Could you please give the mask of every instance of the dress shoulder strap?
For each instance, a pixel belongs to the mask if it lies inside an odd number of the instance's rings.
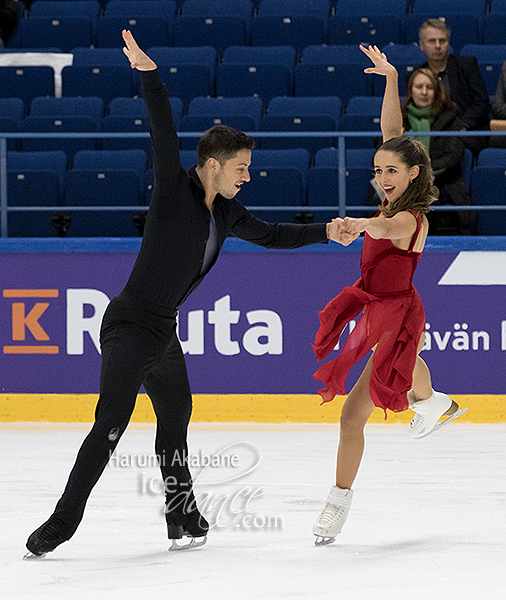
[[[417,221],[417,227],[415,232],[410,243],[408,250],[410,252],[412,252],[416,242],[421,229],[421,220],[420,216],[418,212],[414,210],[409,210],[415,217]]]

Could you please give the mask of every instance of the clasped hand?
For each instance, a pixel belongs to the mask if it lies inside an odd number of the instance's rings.
[[[360,219],[345,217],[344,219],[338,218],[332,219],[330,226],[329,236],[332,240],[345,246],[351,244],[365,229],[367,219]]]

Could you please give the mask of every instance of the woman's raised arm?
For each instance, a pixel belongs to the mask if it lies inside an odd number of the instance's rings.
[[[403,134],[403,120],[400,105],[398,85],[398,73],[394,66],[389,63],[385,54],[380,51],[376,46],[370,46],[366,48],[360,45],[360,49],[371,59],[375,67],[366,68],[364,72],[382,75],[386,77],[386,84],[381,113],[381,129],[383,137],[383,142]]]

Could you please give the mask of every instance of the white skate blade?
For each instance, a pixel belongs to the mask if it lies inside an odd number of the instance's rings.
[[[189,543],[185,544],[178,544],[176,539],[172,539],[172,544],[168,551],[180,551],[198,548],[206,544],[207,540],[207,535],[202,538],[196,538],[192,537]]]
[[[28,551],[28,553],[23,556],[23,560],[35,560],[44,558],[46,555],[46,553],[39,555],[33,554],[32,552]]]
[[[439,422],[428,432],[422,435],[418,436],[414,436],[414,439],[421,439],[435,432],[443,427],[466,412],[467,412],[468,408],[464,408],[458,410],[447,419],[445,421]]]
[[[317,534],[315,542],[315,546],[319,547],[328,545],[336,541],[336,537],[328,537],[318,536]]]

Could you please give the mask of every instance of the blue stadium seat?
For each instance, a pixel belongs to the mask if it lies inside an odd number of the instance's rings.
[[[210,3],[209,0],[183,0],[181,7],[181,15],[193,15],[206,17],[225,16],[238,15],[246,18],[252,16],[252,5],[251,0],[212,0]]]
[[[171,44],[171,28],[175,19],[176,9],[176,3],[171,0],[145,0],[141,1],[127,0],[112,0],[105,5],[105,14],[97,20],[95,27],[96,40],[98,47],[123,47],[121,31],[125,29],[131,30],[140,47],[144,48],[156,45],[164,46]]]
[[[346,113],[342,118],[340,124],[340,131],[357,132],[364,132],[377,131],[378,135],[374,137],[346,137],[346,149],[369,148],[374,148],[377,140],[381,140],[380,119],[379,115],[361,115]]]
[[[7,133],[15,133],[20,131],[20,127],[24,111],[24,102],[19,98],[0,98],[0,131]],[[18,148],[18,140],[12,139],[7,141],[7,149],[13,151]]]
[[[73,66],[99,67],[108,66],[117,66],[122,67],[127,66],[131,69],[127,59],[123,52],[122,48],[95,48],[73,47],[71,51],[74,57],[73,62]]]
[[[506,148],[484,148],[480,153],[478,157],[477,166],[484,167],[500,167],[506,169]]]
[[[274,96],[292,95],[293,87],[293,67],[295,63],[295,48],[290,46],[252,47],[235,47],[226,48],[223,57],[223,62],[218,65],[216,72],[216,95],[232,97],[258,95],[266,105]]]
[[[272,45],[274,39],[278,45],[293,45],[300,53],[307,45],[321,44],[325,42],[330,11],[330,0],[262,0],[258,9],[258,15],[252,20],[251,35],[252,45]]]
[[[85,66],[71,65],[63,68],[62,73],[62,90],[63,96],[88,96],[92,95],[101,97],[105,103],[109,103],[114,97],[121,96],[135,96],[137,89],[131,68],[127,65],[123,66]]]
[[[104,15],[108,17],[119,16],[124,17],[155,16],[169,19],[171,24],[175,18],[177,5],[174,0],[111,0],[105,4]]]
[[[74,133],[96,133],[99,129],[100,120],[85,116],[77,117],[72,116],[52,117],[46,117],[28,116],[23,121],[21,125],[21,132],[26,133],[49,133],[53,134]],[[42,137],[40,138],[27,138],[22,140],[22,149],[26,151],[61,150],[72,156],[78,151],[84,149],[94,149],[98,147],[99,143],[98,139],[92,138],[52,137]]]
[[[210,46],[200,47],[152,47],[146,52],[155,61],[158,66],[162,80],[166,84],[170,95],[180,98],[186,106],[194,98],[200,96],[214,96],[214,81],[217,53],[215,48]]]
[[[66,97],[62,98],[46,97],[37,97],[30,103],[30,115],[23,120],[21,127],[22,132],[48,132],[52,133],[75,132],[95,132],[99,130],[99,125],[104,113],[104,103],[100,97]],[[24,139],[21,143],[23,150],[35,151],[52,150],[62,150],[71,158],[79,149],[95,149],[99,143],[99,139],[83,138],[34,138],[32,139]]]
[[[129,133],[149,132],[149,125],[146,106],[142,98],[116,98],[110,102],[109,113],[101,122],[101,132],[118,133],[122,132]],[[115,150],[138,149],[144,150],[149,155],[151,151],[151,143],[149,137],[142,137],[138,138],[102,138],[102,150]],[[176,128],[178,127],[183,111],[183,104],[181,99],[177,98],[169,98]]]
[[[66,173],[66,191],[65,202],[66,206],[136,206],[144,204],[144,195],[143,182],[146,170],[147,154],[141,150],[130,150],[126,151],[82,151],[75,155],[73,168]],[[139,215],[134,211],[78,211],[71,211],[70,236],[80,237],[95,236],[135,236],[140,234],[135,224],[135,218]]]
[[[124,16],[110,16],[106,15],[97,20],[95,27],[95,33],[96,45],[100,48],[108,48],[123,47],[124,43],[121,33],[123,29],[127,29],[131,31],[139,46],[144,48],[151,44],[163,46],[171,43],[170,29],[171,25],[169,18],[151,15],[144,15],[128,17]]]
[[[68,0],[64,1],[58,0],[37,0],[31,4],[29,11],[29,18],[38,17],[48,17],[52,18],[69,17],[74,17],[78,16],[93,19],[98,18],[100,7],[98,0]]]
[[[490,3],[490,14],[506,14],[506,0],[492,0]]]
[[[490,12],[483,17],[482,30],[482,41],[486,44],[503,44],[505,40],[504,32],[506,28],[506,0],[493,0],[490,4]]]
[[[329,44],[356,44],[360,43],[371,44],[381,47],[390,42],[403,43],[403,24],[407,11],[407,0],[385,0],[380,4],[375,0],[340,0],[336,3],[335,11],[329,22]]]
[[[209,45],[214,47],[220,54],[228,45],[240,45],[249,43],[249,33],[252,14],[252,5],[250,0],[215,0],[211,2],[200,0],[186,0],[182,5],[182,13],[174,22],[172,31],[174,46],[200,46]]]
[[[22,99],[26,106],[31,100],[37,96],[43,95],[54,96],[54,71],[52,67],[40,66],[17,67],[11,66],[0,66],[0,97],[16,97]]]
[[[250,171],[251,181],[243,186],[237,197],[242,204],[249,207],[260,206],[296,206],[301,205],[301,210],[306,203],[306,182],[310,156],[306,149],[295,149],[291,150],[253,150]],[[289,211],[260,211],[254,210],[253,214],[262,219],[274,222],[293,222],[295,216]]]
[[[381,110],[383,99],[375,96],[358,96],[351,98],[346,107],[346,114],[366,116],[378,116],[381,114]]]
[[[407,15],[408,5],[412,5],[412,0],[382,0],[381,5],[381,12],[378,8],[378,4],[377,0],[340,0],[335,2],[335,14],[348,15],[365,16],[383,13],[384,14],[393,14],[401,16]]]
[[[58,151],[52,152],[45,151],[41,152],[8,152],[7,159],[7,180],[8,202],[9,206],[47,206],[60,206],[63,200],[64,182],[67,160],[65,153]],[[54,211],[8,211],[8,231],[9,237],[52,237],[58,235],[58,230],[53,224]]]
[[[336,13],[330,17],[328,28],[328,43],[332,45],[348,44],[353,45],[359,44],[383,46],[389,42],[402,43],[404,39],[403,18],[397,14],[386,14],[383,12],[380,14],[360,15]]]
[[[56,47],[65,52],[70,52],[72,48],[76,46],[89,47],[94,44],[93,20],[87,17],[78,16],[74,17],[65,17],[57,18],[40,16],[23,19],[19,22],[19,38],[17,43],[20,47],[28,49],[41,48]]]
[[[504,205],[504,200],[506,197],[506,170],[505,166],[481,166],[479,164],[472,170],[471,177],[471,197],[475,205]],[[478,211],[478,235],[503,235],[506,230],[506,211],[499,210],[487,211]]]
[[[339,206],[339,187],[338,150],[334,148],[324,148],[316,154],[314,167],[308,172],[308,207],[315,206]],[[362,149],[360,150],[347,150],[346,155],[346,200],[347,206],[364,206],[366,202],[372,176],[372,160],[375,151]],[[327,212],[314,212],[314,221],[319,222],[326,222],[340,215],[337,209]],[[363,216],[365,211],[354,211],[346,214],[352,216]]]
[[[375,96],[371,97],[358,96],[351,98],[346,107],[346,111],[341,120],[340,127],[340,131],[379,131],[381,110],[383,99]],[[373,148],[375,139],[367,137],[348,137],[346,140],[346,148],[350,149],[363,148]]]
[[[456,2],[453,0],[414,0],[412,10],[413,14],[425,14],[440,15],[467,14],[481,18],[485,13],[490,0],[459,0]]]
[[[393,65],[410,63],[416,66],[426,61],[425,55],[421,50],[418,45],[414,43],[410,44],[400,44],[391,43],[382,48],[382,50],[387,56],[388,60],[392,62]]]
[[[108,170],[127,169],[136,172],[139,176],[146,170],[147,156],[145,152],[138,150],[116,151],[82,151],[76,154],[74,158],[73,165],[74,169],[95,171]]]
[[[282,46],[262,46],[258,47],[252,46],[231,46],[226,49],[223,56],[223,61],[227,63],[248,64],[281,64],[287,67],[292,75],[296,61],[296,51],[294,47],[290,45],[284,45]]]
[[[372,77],[363,72],[364,68],[369,66],[367,57],[363,54],[357,46],[336,45],[332,46],[309,46],[303,50],[301,62],[295,69],[295,96],[338,96],[345,104],[352,96],[371,95],[372,89]]]
[[[296,132],[319,131],[336,131],[339,125],[341,110],[341,100],[337,97],[320,97],[274,97],[269,104],[267,115],[262,118],[260,125],[260,131],[277,131]],[[320,148],[336,144],[336,139],[331,137],[267,137],[261,139],[261,149],[305,148],[313,156]]]
[[[30,105],[30,116],[35,116],[39,117],[44,116],[56,117],[69,116],[87,116],[96,119],[102,119],[104,112],[104,104],[102,99],[98,96],[80,97],[67,97],[59,98],[40,96],[33,99]]]
[[[460,54],[466,56],[473,56],[477,58],[480,70],[488,91],[489,95],[495,94],[503,63],[506,59],[506,44],[497,45],[483,44],[484,45],[471,44],[467,44],[460,49]]]
[[[263,107],[261,99],[257,97],[224,98],[198,97],[191,101],[188,108],[188,114],[182,118],[179,130],[183,132],[204,132],[212,126],[224,124],[246,132],[256,131],[259,125]],[[181,149],[186,150],[195,149],[199,138],[181,138]]]

